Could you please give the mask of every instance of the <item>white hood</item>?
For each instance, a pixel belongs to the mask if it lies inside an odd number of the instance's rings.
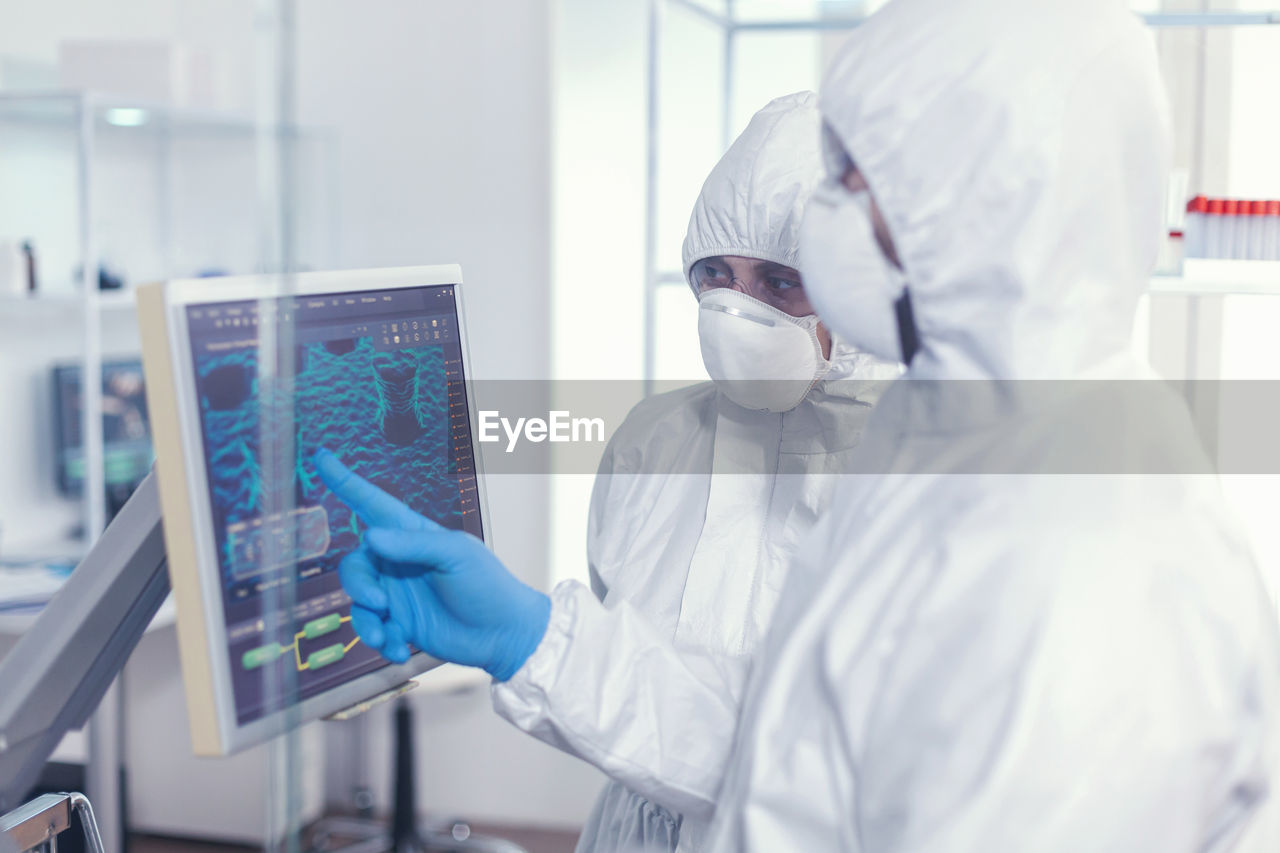
[[[699,261],[713,256],[733,255],[771,261],[798,269],[799,234],[805,206],[824,174],[822,163],[821,124],[817,95],[806,91],[778,97],[759,110],[709,174],[693,209],[683,247],[683,272],[696,297],[698,290],[691,277],[692,267]],[[878,381],[896,376],[898,368],[855,350],[834,336],[828,380],[859,378]]]
[[[756,258],[796,267],[800,226],[806,203],[823,174],[820,140],[821,119],[816,94],[806,91],[779,97],[759,110],[709,174],[693,209],[683,247],[683,266],[686,279],[696,295],[698,291],[690,276],[693,265],[706,258],[725,254]]]
[[[896,244],[908,281],[922,348],[910,374],[938,378],[1063,378],[1133,374],[1129,355],[1135,309],[1155,261],[1171,147],[1168,115],[1150,34],[1120,0],[894,0],[855,32],[822,86],[821,105],[827,128],[865,176]],[[992,27],[1019,35],[992,41]]]

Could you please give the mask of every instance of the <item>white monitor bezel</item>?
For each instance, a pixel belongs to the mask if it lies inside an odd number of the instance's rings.
[[[192,305],[348,292],[414,288],[453,285],[469,417],[472,425],[472,454],[475,461],[478,506],[484,541],[492,547],[492,534],[480,451],[473,426],[478,422],[470,366],[463,280],[459,264],[426,266],[166,281],[164,292],[171,362],[174,366],[180,440],[186,460],[186,481],[204,617],[218,733],[223,754],[229,754],[275,737],[295,724],[323,718],[385,692],[442,663],[420,652],[403,665],[390,665],[291,706],[241,725],[237,720],[227,639],[221,573],[217,561],[202,434],[193,380],[194,371],[186,309]]]

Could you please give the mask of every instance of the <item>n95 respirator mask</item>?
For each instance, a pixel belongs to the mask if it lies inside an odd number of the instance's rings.
[[[717,288],[700,293],[698,329],[704,365],[718,388],[732,402],[747,409],[778,413],[794,409],[830,368],[817,336],[818,318],[814,315],[794,317],[736,290]]]
[[[799,267],[804,270],[806,293],[824,323],[844,341],[864,352],[889,361],[909,361],[910,353],[904,354],[899,313],[906,289],[906,279],[884,254],[875,238],[870,195],[867,191],[851,192],[834,179],[827,179],[818,186],[807,205],[800,233]]]

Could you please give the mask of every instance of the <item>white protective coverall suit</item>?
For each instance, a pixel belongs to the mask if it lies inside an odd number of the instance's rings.
[[[556,589],[547,637],[515,677],[494,687],[494,707],[516,725],[595,764],[616,780],[604,789],[579,843],[579,850],[678,849],[691,849],[705,826],[706,811],[682,817],[680,799],[664,796],[668,788],[705,787],[706,773],[719,774],[732,738],[735,697],[747,660],[763,637],[794,552],[827,504],[878,395],[902,368],[856,352],[836,339],[829,371],[796,408],[781,414],[750,411],[731,402],[711,381],[652,397],[636,406],[609,442],[590,502],[588,553],[592,585],[604,608],[583,585],[569,581]],[[718,255],[739,255],[794,266],[803,207],[823,172],[816,95],[799,93],[774,100],[758,113],[707,178],[692,215],[682,255],[686,278],[697,261]],[[707,654],[707,667],[731,671],[734,685],[725,695],[710,691],[669,701],[664,659],[650,655],[655,638],[680,650]],[[716,731],[714,743],[685,736],[688,717],[721,719],[728,709],[728,724]]]
[[[833,505],[800,551],[747,689],[733,757],[720,792],[710,850],[832,850],[888,853],[1278,851],[1276,618],[1246,545],[1225,511],[1181,401],[1149,374],[1129,352],[1135,308],[1154,264],[1171,143],[1152,37],[1119,0],[894,0],[854,33],[824,81],[820,102],[831,136],[863,174],[889,228],[913,301],[920,348],[905,376],[883,395],[855,456],[883,475],[841,479]],[[876,318],[823,316],[858,344],[857,327]]]

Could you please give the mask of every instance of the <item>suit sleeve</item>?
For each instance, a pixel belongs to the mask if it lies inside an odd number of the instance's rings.
[[[720,658],[679,651],[626,602],[607,610],[583,584],[568,580],[555,588],[549,628],[537,650],[511,680],[494,686],[492,694],[496,712],[521,729],[563,751],[583,759],[646,798],[687,815],[711,815],[732,746],[748,668],[747,658]]]

